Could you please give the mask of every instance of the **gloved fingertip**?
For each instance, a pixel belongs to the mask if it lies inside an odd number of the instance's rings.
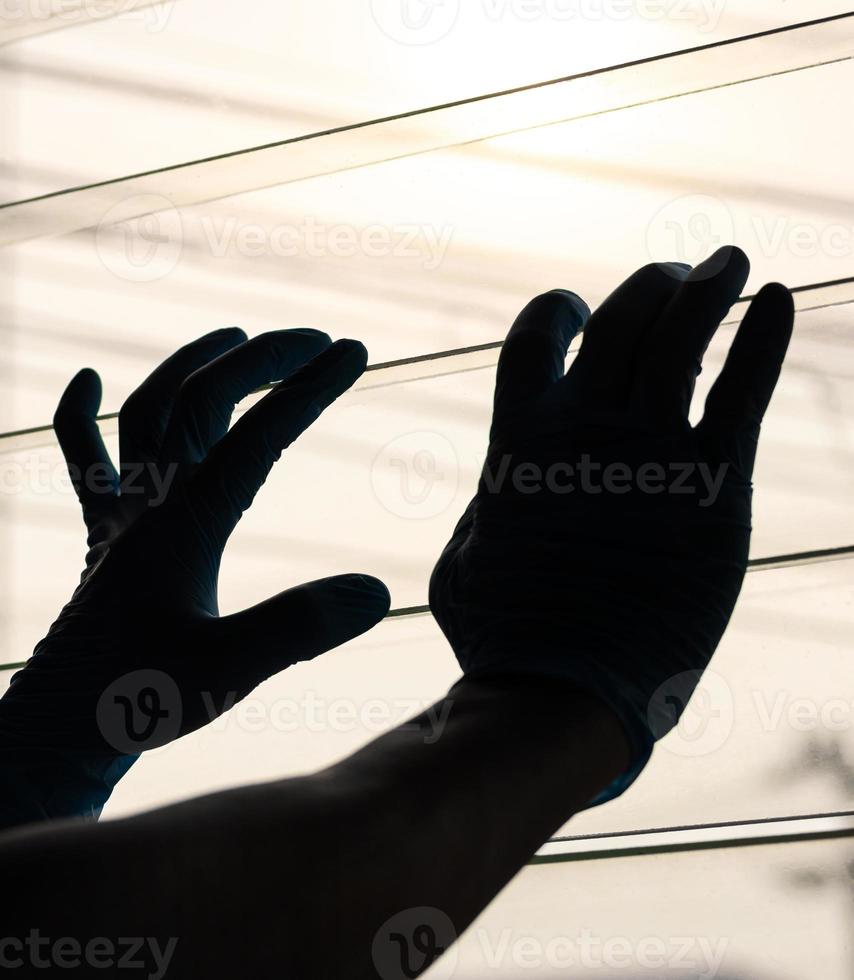
[[[578,329],[582,329],[592,314],[590,307],[579,295],[569,290],[561,288],[549,290],[550,294],[562,296],[569,301],[569,305],[576,320],[575,325]]]
[[[721,247],[718,252],[726,254],[728,261],[741,267],[747,266],[749,268],[750,264],[750,260],[746,252],[737,245],[732,244]]]
[[[100,377],[97,371],[90,367],[84,367],[79,370],[72,379],[72,384],[77,383],[85,383],[88,385],[96,385],[100,387],[101,383]]]
[[[684,282],[693,270],[692,266],[686,263],[678,262],[660,262],[655,264],[657,269],[672,279],[680,283]]]
[[[189,344],[184,349],[198,346],[216,356],[224,354],[249,340],[249,335],[240,327],[220,327],[219,330],[213,330]]]
[[[390,593],[384,582],[372,576],[356,573],[341,576],[336,579],[336,599],[342,599],[357,606],[361,609],[374,615],[379,619],[383,618],[389,611],[391,603]]]
[[[795,309],[794,297],[791,290],[786,286],[779,282],[773,281],[766,284],[759,290],[759,294],[768,299],[772,299],[783,307],[790,310],[794,315]]]
[[[248,334],[241,328],[233,326],[218,329],[207,335],[205,339],[215,341],[219,344],[224,342],[228,348],[244,343],[248,340]]]
[[[59,403],[56,414],[60,418],[66,413],[70,412],[95,417],[100,407],[102,396],[102,383],[99,375],[94,369],[87,367],[78,371],[67,385]]]
[[[311,363],[310,368],[318,372],[318,377],[324,377],[323,385],[329,386],[339,393],[352,385],[364,372],[368,363],[368,351],[360,341],[349,339],[343,339],[335,342],[315,358]]]
[[[325,332],[309,328],[291,328],[266,332],[253,338],[247,346],[254,348],[265,362],[269,362],[270,380],[279,381],[291,376],[295,371],[312,362],[332,346],[332,339]]]
[[[278,616],[283,612],[293,625],[302,624],[296,631],[303,639],[297,646],[290,649],[291,662],[302,662],[349,641],[365,633],[379,623],[386,615],[390,607],[390,595],[384,583],[370,576],[358,574],[344,574],[306,584],[281,595]]]
[[[323,331],[312,328],[300,328],[287,329],[286,333],[293,336],[302,337],[314,342],[318,345],[319,349],[325,349],[332,345],[333,341],[329,334]]]
[[[778,282],[772,282],[765,285],[759,290],[746,315],[744,323],[752,336],[762,336],[764,343],[777,341],[770,350],[776,350],[780,341],[787,346],[793,332],[796,310],[794,297],[790,289]]]
[[[331,349],[335,351],[341,357],[351,358],[355,361],[362,361],[365,367],[368,362],[368,351],[364,344],[357,340],[346,338],[334,343]]]
[[[726,245],[719,248],[711,255],[693,269],[690,277],[691,281],[702,281],[716,277],[725,273],[736,281],[746,282],[750,272],[750,261],[743,249],[734,245]]]

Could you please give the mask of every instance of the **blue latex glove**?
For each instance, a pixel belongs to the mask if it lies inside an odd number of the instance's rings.
[[[488,455],[478,490],[431,576],[430,605],[466,674],[535,674],[566,679],[610,704],[624,726],[633,759],[629,772],[595,803],[621,794],[647,763],[654,743],[675,725],[728,624],[746,572],[751,528],[751,481],[760,424],[776,384],[793,327],[791,294],[781,285],[766,286],[755,299],[736,336],[725,365],[708,398],[703,422],[692,428],[688,413],[701,361],[710,339],[746,284],[750,265],[742,251],[726,248],[692,271],[681,265],[651,266],[638,271],[593,314],[576,295],[558,290],[533,300],[512,326],[500,358]],[[585,327],[580,353],[565,375],[567,345]]]
[[[77,374],[63,395],[53,422],[85,515],[89,549],[79,587],[0,702],[0,828],[53,817],[98,814],[117,781],[143,750],[155,748],[201,727],[270,676],[295,663],[308,660],[368,630],[386,615],[389,593],[380,581],[361,575],[340,576],[295,587],[248,610],[225,617],[218,616],[217,581],[223,546],[282,451],[364,372],[367,356],[363,345],[349,339],[332,344],[325,334],[308,330],[278,331],[249,340],[240,329],[212,332],[169,357],[127,400],[119,416],[121,474],[115,472],[95,422],[101,396],[100,379],[89,368]],[[282,382],[228,429],[235,404],[260,385],[283,378]]]

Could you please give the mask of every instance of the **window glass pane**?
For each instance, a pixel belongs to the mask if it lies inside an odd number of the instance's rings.
[[[853,545],[852,360],[854,227],[843,205],[850,185],[852,62],[850,21],[841,22],[478,104],[216,164],[203,164],[148,183],[67,195],[0,211],[0,258],[3,364],[0,406],[0,577],[6,587],[0,665],[24,660],[76,585],[82,560],[82,528],[51,432],[8,438],[10,431],[46,425],[66,380],[84,363],[100,369],[109,413],[164,355],[202,332],[236,322],[251,333],[306,324],[363,339],[377,362],[500,341],[516,311],[534,294],[558,285],[575,288],[595,307],[628,272],[652,259],[696,260],[716,244],[736,240],[754,259],[748,293],[773,278],[798,287],[799,319],[790,357],[766,424],[757,472],[753,559]],[[279,140],[845,11],[831,0],[689,3],[667,18],[596,15],[561,18],[551,3],[527,20],[512,3],[423,4],[428,45],[383,17],[398,4],[318,2],[235,13],[231,6],[185,0],[164,4],[130,3],[102,22],[51,32],[32,4],[5,7],[0,40],[10,41],[0,62],[4,147],[0,202]],[[238,609],[299,581],[354,569],[384,577],[398,608],[423,605],[432,563],[476,484],[487,432],[496,350],[370,373],[283,460],[229,545],[222,576],[222,611]],[[572,834],[837,810],[852,806],[850,662],[852,560],[752,572],[705,689],[630,794],[571,823]],[[330,763],[440,696],[458,673],[452,656],[429,616],[391,620],[349,647],[276,678],[217,724],[145,759],[120,786],[107,812],[113,817],[215,788],[302,772]],[[724,925],[737,942],[731,974],[757,969],[761,940],[788,927],[788,907],[767,931]],[[698,406],[724,359],[731,324],[714,339],[698,390]],[[783,945],[776,968],[785,976],[804,975]],[[822,942],[833,950],[841,935],[828,926]],[[104,426],[115,453],[115,422]],[[12,672],[0,669],[0,693]]]
[[[345,125],[747,34],[847,11],[841,0],[812,0],[807,7],[778,0],[691,0],[679,4],[598,2],[490,0],[475,3],[374,0],[342,4],[336,0],[242,8],[238,16],[230,4],[191,0],[158,4],[36,0],[10,0],[0,19],[0,40],[33,35],[4,49],[2,63],[5,102],[3,200],[13,200]],[[83,27],[39,34],[40,28],[77,21]],[[119,12],[113,18],[85,24],[111,7]],[[122,139],[103,138],[120,130]]]
[[[797,980],[816,976],[826,980],[849,980],[852,949],[852,841],[848,839],[615,859],[526,868],[466,932],[456,953],[457,963],[453,976],[459,980],[494,976],[517,980],[525,977],[582,979],[590,976],[631,980],[695,980],[714,977],[724,980]],[[425,975],[432,980],[448,977],[449,962],[440,962]]]
[[[837,112],[853,88],[851,62],[752,84],[749,98],[734,88],[304,181],[101,230],[41,240],[3,249],[0,258],[5,361],[0,426],[5,431],[47,422],[70,368],[86,362],[100,369],[105,385],[104,410],[115,410],[144,373],[177,345],[216,327],[237,323],[251,332],[304,324],[364,340],[375,362],[501,339],[514,315],[531,296],[558,285],[574,288],[595,306],[629,273],[651,259],[678,258],[693,262],[720,241],[738,241],[753,257],[750,293],[772,278],[800,286],[848,278],[850,291],[854,229],[839,210],[840,195],[850,182],[851,129],[838,125]],[[809,152],[802,160],[794,156],[792,132]]]

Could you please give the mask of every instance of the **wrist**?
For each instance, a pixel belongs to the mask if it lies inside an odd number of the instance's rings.
[[[619,796],[632,784],[648,762],[654,742],[645,725],[635,722],[632,708],[619,697],[613,697],[607,687],[584,676],[545,674],[530,664],[530,669],[520,669],[517,663],[504,665],[499,664],[489,669],[472,673],[461,679],[449,692],[449,699],[489,702],[507,718],[513,718],[513,728],[536,732],[552,746],[560,746],[567,760],[571,757],[574,773],[595,787],[584,809],[601,804]],[[578,751],[595,745],[595,750],[586,755]]]
[[[117,783],[127,772],[137,757],[133,756],[114,757],[88,756],[38,745],[29,745],[4,737],[0,742],[0,831],[30,823],[77,817],[97,819]]]

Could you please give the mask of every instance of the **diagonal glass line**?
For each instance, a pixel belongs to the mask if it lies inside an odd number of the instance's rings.
[[[0,244],[71,232],[99,224],[108,212],[110,225],[172,207],[181,208],[253,190],[298,181],[547,126],[674,99],[851,60],[854,55],[854,35],[837,30],[839,24],[854,17],[854,10],[841,14],[691,47],[528,85],[392,115],[58,191],[0,205]],[[739,57],[731,57],[730,47],[739,47]]]
[[[819,564],[832,561],[848,559],[854,557],[854,545],[828,549],[819,549],[748,560],[748,573],[786,568],[809,564]],[[431,610],[428,605],[422,605],[391,609],[386,618],[401,618],[405,617],[429,615]]]
[[[2,204],[0,209],[137,178],[216,161],[315,138],[353,131],[383,124],[524,93],[623,70],[652,64],[674,58],[690,55],[836,22],[854,17],[854,11],[762,31],[629,61],[556,78],[472,97],[345,125],[281,141],[271,142],[138,173],[77,186]],[[805,65],[812,68],[818,65]]]
[[[841,818],[854,818],[854,810],[843,810],[824,813],[793,814],[780,816],[754,818],[743,820],[721,821],[696,824],[674,825],[616,832],[576,835],[562,835],[551,838],[551,842],[559,843],[581,841],[593,841],[607,839],[629,838],[647,834],[664,834],[691,831],[696,832],[726,830],[735,828],[746,829],[753,827],[758,828],[768,825],[775,825],[787,822]]]
[[[748,571],[770,570],[808,564],[813,564],[844,559],[854,556],[854,545],[792,553],[748,560]]]
[[[541,848],[529,864],[542,864],[694,852],[715,849],[801,843],[813,841],[854,838],[854,811],[844,811],[839,813],[773,818],[763,820],[702,825],[649,831],[631,831],[620,834],[554,838]]]
[[[854,545],[837,548],[815,550],[748,560],[748,572],[753,572],[778,569],[807,564],[819,564],[831,561],[848,559],[854,557]],[[385,618],[387,620],[430,615],[429,605],[420,605],[391,609]],[[26,661],[6,664],[0,664],[0,673],[19,669],[25,666]]]
[[[365,373],[353,387],[353,391],[366,390],[495,367],[503,340],[476,345],[422,354],[368,365]],[[807,284],[792,288],[798,313],[804,313],[824,309],[854,305],[854,276],[815,284]],[[43,446],[53,441],[53,426],[49,424],[0,433],[0,455]],[[756,296],[751,294],[740,298],[732,308],[740,314],[726,319],[721,326],[730,326],[740,322],[740,315]],[[270,384],[259,388],[243,402],[235,412],[236,416],[247,410],[256,400],[276,385]],[[107,435],[118,420],[118,411],[100,414],[97,419]],[[570,347],[569,354],[577,352],[581,341],[577,338]]]

